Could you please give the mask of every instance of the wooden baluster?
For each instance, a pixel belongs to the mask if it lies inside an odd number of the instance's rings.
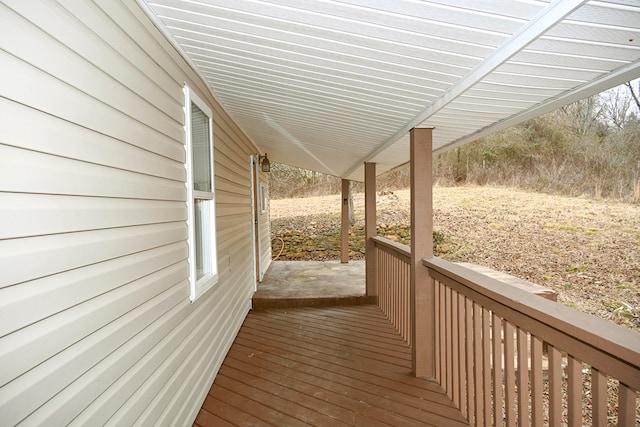
[[[619,383],[618,414],[618,427],[634,426],[635,422],[636,406],[636,393],[622,382]]]
[[[405,311],[405,329],[407,336],[408,345],[412,345],[411,338],[412,340],[411,319],[410,290],[410,273],[409,264],[405,264],[404,273],[404,299],[405,303],[403,304]]]
[[[446,386],[447,371],[446,370],[446,303],[445,305],[446,297],[445,298],[446,291],[446,287],[440,282],[440,307],[441,305],[440,314],[440,355],[441,379],[440,383],[444,390]]]
[[[399,330],[403,330],[403,326],[402,305],[403,302],[402,297],[402,292],[403,286],[401,279],[402,264],[400,259],[395,258],[394,269],[394,278],[396,285],[396,289],[394,293],[396,300],[396,316],[398,328]]]
[[[391,320],[392,318],[392,297],[391,297],[393,290],[393,285],[390,281],[388,259],[389,261],[389,254],[385,252],[384,255],[382,270],[383,270],[383,277],[384,283],[379,285],[382,289],[383,286],[385,289],[385,309],[387,317]]]
[[[389,271],[390,291],[390,297],[391,301],[390,305],[392,309],[393,315],[393,324],[400,332],[399,311],[400,306],[398,293],[399,291],[399,285],[396,273],[398,260],[394,254],[390,253],[388,254],[389,260]]]
[[[394,279],[396,286],[394,293],[396,301],[396,321],[398,330],[403,334],[403,326],[402,303],[403,303],[402,296],[401,268],[402,268],[401,262],[398,258],[394,258]]]
[[[376,279],[376,283],[380,283],[379,284],[378,294],[381,307],[384,313],[388,318],[388,299],[387,301],[388,294],[388,290],[385,281],[384,273],[385,271],[385,264],[384,260],[385,256],[385,252],[381,251],[376,259],[376,269],[378,272]]]
[[[516,425],[516,416],[515,412],[516,398],[516,394],[515,390],[516,386],[515,361],[515,339],[514,335],[515,331],[515,327],[510,322],[506,321],[504,323],[504,349],[505,371],[504,377],[505,387],[505,398],[506,420],[506,425],[509,427]]]
[[[484,402],[483,406],[484,414],[484,418],[487,423],[491,425],[492,413],[491,377],[491,354],[490,311],[483,308],[483,332],[482,341],[483,363],[483,392]]]
[[[398,316],[398,312],[399,302],[398,295],[397,268],[397,259],[390,256],[389,269],[389,279],[392,285],[391,290],[391,305],[393,313],[393,323],[396,328],[399,328]]]
[[[529,426],[529,395],[529,361],[530,357],[529,346],[529,337],[526,331],[518,328],[517,333],[518,368],[517,380],[518,390],[518,426]]]
[[[493,398],[493,414],[494,426],[502,425],[503,421],[503,387],[502,376],[503,372],[502,335],[502,319],[493,312],[492,319],[492,346]]]
[[[473,300],[466,298],[466,313],[465,317],[466,325],[466,359],[467,365],[466,369],[467,373],[467,391],[468,413],[468,418],[472,426],[475,421],[476,415],[475,398],[476,400],[475,390],[476,389],[474,367],[477,362],[475,359],[474,345],[477,344],[475,340]]]
[[[378,292],[384,292],[385,315],[391,320],[391,315],[390,296],[392,291],[389,286],[388,277],[388,266],[386,260],[388,256],[387,253],[384,253],[379,262],[383,264],[378,267],[381,271],[381,279],[385,282],[381,283],[378,283]]]
[[[374,280],[379,283],[383,280],[382,273],[382,265],[383,267],[382,257],[383,249],[375,246],[373,247],[376,248],[375,260],[376,258],[376,268],[375,272],[376,276]],[[385,294],[384,290],[384,286],[381,286],[378,295],[378,305],[386,317],[386,308],[384,296]]]
[[[375,258],[376,260],[376,273],[375,282],[380,283],[384,283],[383,270],[384,263],[383,260],[384,252],[382,248],[377,249]],[[378,304],[381,309],[386,317],[387,313],[385,295],[386,295],[385,286],[381,284],[378,294]]]
[[[562,423],[563,400],[562,395],[562,386],[563,382],[562,373],[562,353],[554,347],[549,346],[548,352],[549,374],[549,425],[561,425]]]
[[[459,322],[458,305],[457,301],[458,297],[458,293],[452,290],[451,293],[450,307],[451,327],[451,375],[452,399],[455,405],[460,409],[460,395],[459,380],[460,376],[459,365]]]
[[[394,281],[393,273],[393,269],[394,257],[390,253],[386,253],[385,274],[388,286],[387,285],[388,292],[387,301],[389,313],[389,317],[393,325],[397,328],[396,315],[396,303],[394,295],[396,291],[396,284]]]
[[[607,402],[608,398],[607,393],[607,377],[598,370],[594,368],[591,369],[592,381],[591,387],[592,401],[592,425],[595,427],[603,427],[608,425],[607,412]]]
[[[465,344],[468,336],[465,322],[467,314],[465,311],[465,298],[462,294],[457,294],[458,306],[458,326],[459,334],[458,332],[459,339],[458,343],[459,361],[457,369],[459,373],[460,407],[461,412],[465,418],[468,416],[467,399],[467,374],[466,370],[467,366],[466,359],[466,349]]]
[[[571,427],[578,427],[582,426],[582,390],[583,386],[582,375],[582,364],[573,357],[568,355],[568,365],[567,369],[568,383],[568,400],[567,404],[568,408],[568,425]]]
[[[388,255],[389,263],[389,271],[388,278],[390,285],[390,305],[392,312],[393,325],[400,331],[399,318],[399,302],[398,297],[399,285],[397,281],[396,273],[396,269],[397,259],[393,254],[389,253]]]
[[[532,425],[536,427],[542,426],[544,422],[543,415],[543,382],[542,359],[542,355],[543,351],[542,346],[542,341],[538,338],[534,336],[531,336],[531,377]]]
[[[397,327],[397,323],[395,321],[396,310],[394,294],[396,285],[393,280],[393,256],[389,253],[386,254],[385,272],[385,276],[388,284],[387,289],[387,301],[389,316],[393,324]]]
[[[476,422],[476,426],[484,426],[484,409],[483,405],[484,401],[483,396],[483,369],[484,364],[482,346],[482,335],[483,331],[482,320],[482,309],[480,305],[474,302],[474,356],[475,362],[474,366],[475,394]]]
[[[452,379],[452,332],[451,330],[452,326],[451,303],[451,289],[447,286],[445,289],[445,308],[444,312],[445,320],[445,356],[444,360],[445,368],[445,377],[446,381],[445,390],[449,398],[453,400]]]
[[[436,380],[442,387],[443,383],[443,356],[442,352],[443,344],[443,318],[442,285],[439,281],[435,281],[435,293],[434,297],[435,301],[435,342],[436,348],[434,349],[435,355],[435,366]]]
[[[398,258],[396,261],[396,273],[397,287],[398,321],[398,327],[401,332],[401,335],[405,336],[404,313],[404,300],[403,296],[404,288],[404,284],[402,280],[403,266],[402,260]]]
[[[403,278],[404,264],[401,259],[397,259],[397,278],[398,288],[397,292],[398,308],[398,323],[403,336],[405,335],[404,308],[404,285]]]

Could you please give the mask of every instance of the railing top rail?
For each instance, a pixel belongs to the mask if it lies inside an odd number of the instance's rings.
[[[622,369],[627,375],[619,380],[636,390],[640,390],[640,333],[628,329],[592,315],[578,311],[540,297],[533,296],[527,292],[462,266],[438,258],[422,259],[423,265],[439,276],[451,279],[466,289],[462,293],[473,299],[484,300],[476,302],[487,304],[489,308],[502,317],[523,328],[553,345],[560,350],[568,352],[586,363],[592,364],[596,368],[615,375],[620,373],[620,362],[628,368]]]
[[[383,237],[375,236],[371,238],[374,242],[376,246],[386,249],[391,252],[395,253],[395,254],[409,262],[411,258],[411,248],[407,245],[399,243]]]

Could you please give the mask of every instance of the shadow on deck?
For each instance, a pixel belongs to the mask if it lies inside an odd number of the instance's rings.
[[[377,303],[375,297],[366,297],[365,292],[365,266],[364,261],[353,261],[343,264],[338,261],[275,261],[270,266],[262,282],[258,284],[257,292],[253,296],[253,308],[280,308],[310,306],[329,306],[371,304]]]
[[[222,366],[195,422],[195,426],[262,425],[295,426],[301,425],[332,426],[342,425],[384,426],[459,426],[468,425],[438,384],[411,376],[410,349],[375,304],[350,306],[252,310],[246,319]]]

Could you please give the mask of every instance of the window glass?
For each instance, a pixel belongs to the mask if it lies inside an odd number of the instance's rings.
[[[191,102],[191,130],[192,152],[193,180],[193,190],[210,192],[212,191],[211,174],[211,150],[210,141],[209,118],[197,105]]]
[[[210,217],[210,207],[212,200],[195,199],[194,203],[195,251],[196,281],[212,273],[211,257],[206,254],[210,253],[211,242]]]

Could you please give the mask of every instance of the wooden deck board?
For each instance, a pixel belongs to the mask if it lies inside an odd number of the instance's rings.
[[[201,427],[224,425],[269,425],[288,426],[305,425],[328,426],[348,425],[379,426],[458,426],[469,425],[436,383],[413,377],[410,372],[410,350],[377,307],[373,306],[253,310],[248,316],[221,368],[194,425]]]
[[[350,336],[350,340],[349,344],[354,348],[364,351],[368,353],[373,350],[377,354],[382,354],[399,359],[403,363],[411,362],[405,350],[397,348],[397,339],[395,343],[387,341],[375,341],[362,334],[352,333]],[[341,346],[345,345],[344,336],[344,329],[330,325],[318,325],[303,328],[296,332],[303,332],[310,337],[320,340],[324,340],[332,345]],[[288,327],[288,322],[284,319],[280,320],[271,318],[265,321],[261,319],[256,320],[281,331],[285,331]]]

